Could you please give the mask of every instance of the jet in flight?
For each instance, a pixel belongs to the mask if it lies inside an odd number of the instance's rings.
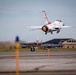
[[[70,28],[72,26],[65,26],[63,22],[61,20],[57,20],[53,22],[49,22],[49,20],[48,19],[45,11],[42,11],[43,13],[45,25],[41,26],[30,26],[29,28],[37,30],[43,30],[41,31],[45,32],[45,34],[49,33],[53,34],[54,31],[56,31],[56,33],[59,33],[62,28]]]

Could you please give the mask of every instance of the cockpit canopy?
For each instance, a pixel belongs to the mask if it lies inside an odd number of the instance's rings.
[[[62,22],[61,20],[57,20],[55,21]]]

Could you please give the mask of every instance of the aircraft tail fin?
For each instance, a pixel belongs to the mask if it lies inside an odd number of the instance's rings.
[[[48,19],[45,11],[41,11],[43,12],[44,19],[44,23],[47,25],[52,23],[51,22],[50,23]]]

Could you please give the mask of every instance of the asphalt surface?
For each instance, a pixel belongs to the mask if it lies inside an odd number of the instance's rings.
[[[47,52],[20,52],[19,65],[19,69],[20,75],[31,75],[29,74],[34,75],[76,75],[76,52],[71,51],[69,52],[50,52],[50,56],[49,57]],[[15,73],[16,68],[16,64],[15,53],[11,52],[10,53],[8,52],[4,53],[6,52],[0,52],[0,75],[14,75]]]
[[[19,75],[76,75],[76,72],[31,72],[29,73],[19,73]],[[0,75],[16,75],[16,73],[0,73]]]
[[[59,57],[64,58],[76,58],[76,52],[74,51],[68,51],[70,52],[67,51],[65,52],[50,52],[50,56],[53,57],[58,58],[56,57],[61,58]],[[37,57],[38,57],[38,58],[42,56],[45,57],[49,56],[48,55],[48,52],[20,52],[19,55],[21,57],[26,57],[24,58],[29,57],[34,57],[32,58]],[[15,57],[15,52],[0,52],[0,59],[3,58],[9,58],[11,55],[11,57]]]

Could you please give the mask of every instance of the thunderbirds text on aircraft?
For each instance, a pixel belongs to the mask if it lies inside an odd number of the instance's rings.
[[[46,25],[40,26],[29,26],[28,28],[34,29],[37,30],[41,30],[45,32],[45,34],[49,33],[53,34],[53,31],[56,31],[56,33],[59,33],[62,28],[70,28],[72,26],[64,26],[64,24],[61,20],[57,20],[53,22],[49,22],[49,20],[48,19],[45,11],[42,11],[43,13],[44,18],[45,22],[44,20],[45,24]]]

